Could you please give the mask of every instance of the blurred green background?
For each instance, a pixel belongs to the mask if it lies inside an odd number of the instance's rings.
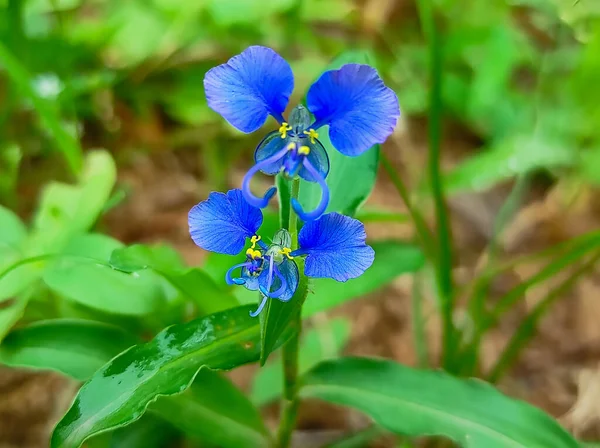
[[[425,115],[427,105],[428,75],[426,45],[413,0],[142,0],[104,1],[86,0],[3,0],[0,18],[0,202],[15,207],[27,207],[27,201],[19,204],[16,191],[30,192],[32,179],[63,177],[78,172],[82,160],[79,140],[83,148],[102,147],[112,151],[120,164],[127,164],[136,153],[173,152],[184,156],[190,171],[208,181],[210,188],[223,188],[224,174],[242,158],[245,165],[260,135],[246,136],[235,131],[206,106],[202,84],[204,72],[254,43],[273,47],[291,62],[296,78],[295,103],[331,59],[347,49],[365,50],[388,84],[397,92],[405,118]],[[596,167],[600,164],[598,103],[600,90],[594,86],[600,74],[600,2],[589,0],[437,0],[438,21],[444,46],[443,97],[446,118],[470,131],[481,150],[447,174],[448,191],[483,189],[519,173],[538,169],[576,171],[578,178],[592,182],[600,180]]]

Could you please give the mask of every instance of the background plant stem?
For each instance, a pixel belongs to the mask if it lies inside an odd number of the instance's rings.
[[[295,322],[297,330],[288,342],[283,346],[282,353],[282,362],[284,381],[284,389],[280,423],[277,438],[277,448],[285,448],[289,447],[296,420],[299,403],[296,386],[298,375],[298,361],[300,334],[302,327],[301,314],[299,311]],[[292,250],[298,249],[297,216],[289,205],[288,226],[287,230],[290,232],[292,239]],[[290,200],[299,197],[299,191],[300,179],[293,179],[291,186]],[[304,276],[303,269],[299,275]]]
[[[429,159],[429,174],[435,209],[438,247],[436,269],[436,280],[443,322],[443,343],[442,366],[451,371],[451,366],[456,339],[453,321],[454,297],[452,275],[452,254],[450,225],[442,187],[442,178],[440,170],[440,155],[442,124],[442,53],[441,41],[435,23],[431,0],[419,0],[417,3],[422,27],[428,42],[429,55],[430,85],[428,125]]]

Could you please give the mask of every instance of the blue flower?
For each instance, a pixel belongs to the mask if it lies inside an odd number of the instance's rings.
[[[261,209],[246,203],[241,190],[235,189],[226,193],[214,192],[209,195],[208,199],[199,203],[190,210],[188,218],[191,237],[198,246],[206,250],[223,254],[236,255],[243,251],[248,237],[252,243],[245,253],[246,257],[244,261],[231,267],[226,274],[226,283],[233,285],[242,285],[251,290],[260,290],[262,298],[259,308],[250,315],[256,316],[262,311],[269,297],[286,302],[292,298],[298,286],[299,273],[295,257],[305,257],[304,274],[310,277],[327,277],[343,282],[361,275],[374,261],[374,250],[365,243],[366,237],[364,226],[360,221],[337,213],[329,213],[314,221],[307,222],[298,233],[299,249],[292,251],[290,234],[284,229],[279,230],[268,245],[257,233],[263,219]]]
[[[207,71],[204,82],[208,105],[222,116],[233,126],[245,133],[254,132],[262,126],[270,114],[280,123],[279,129],[268,134],[258,146],[255,152],[256,165],[246,173],[242,186],[242,190],[247,201],[256,207],[264,208],[277,189],[271,187],[262,198],[254,196],[249,189],[251,177],[259,171],[272,175],[281,171],[290,178],[298,176],[305,180],[318,183],[322,190],[321,201],[314,211],[306,213],[297,201],[292,200],[292,206],[300,218],[307,222],[316,219],[324,213],[329,201],[329,192],[325,179],[329,171],[329,159],[317,132],[323,126],[329,126],[329,137],[334,147],[344,155],[357,156],[376,144],[381,143],[392,133],[400,113],[397,97],[393,91],[385,86],[375,69],[367,65],[347,64],[338,69],[325,72],[309,89],[306,100],[308,110],[300,105],[291,112],[289,122],[282,117],[294,87],[294,77],[289,64],[272,49],[253,45],[224,64]],[[315,118],[311,123],[310,112]]]

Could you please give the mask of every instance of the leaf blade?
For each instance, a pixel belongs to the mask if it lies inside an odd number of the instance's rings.
[[[40,321],[12,332],[4,340],[0,346],[0,363],[16,367],[23,367],[57,371],[78,380],[86,380],[98,369],[116,355],[137,342],[135,338],[116,326],[91,321],[75,319],[54,319],[45,321]]]
[[[440,435],[449,437],[466,448],[484,447],[491,448],[532,448],[537,447],[576,448],[578,444],[558,423],[540,410],[526,403],[507,397],[487,383],[472,379],[466,380],[455,378],[441,371],[429,371],[410,368],[392,361],[363,358],[347,358],[322,363],[302,378],[301,396],[319,398],[339,404],[353,407],[370,415],[376,423],[391,431],[409,436]]]
[[[151,342],[133,347],[115,358],[96,373],[81,389],[73,405],[54,430],[51,441],[52,448],[77,448],[92,435],[126,425],[140,418],[150,403],[160,396],[176,395],[186,390],[191,384],[201,368],[230,369],[246,363],[257,361],[260,356],[260,328],[258,320],[248,316],[253,306],[244,306],[205,317],[185,324],[169,327],[161,332]]]

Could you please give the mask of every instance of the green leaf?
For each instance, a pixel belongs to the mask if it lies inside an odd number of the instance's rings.
[[[89,448],[95,448],[94,442],[99,439],[103,439],[104,445],[98,445],[98,448],[130,448],[168,448],[173,447],[174,440],[177,440],[180,434],[174,427],[163,420],[150,414],[146,414],[140,419],[132,424],[109,433],[93,439],[88,444]]]
[[[174,264],[170,257],[165,257],[162,250],[156,251],[154,247],[138,244],[115,250],[110,256],[110,265],[114,268],[129,273],[146,269],[152,269],[160,271],[177,271],[182,269],[181,265],[177,260]]]
[[[25,227],[19,218],[12,212],[4,207],[0,206],[0,274],[7,269],[22,258],[22,246],[27,236],[27,232]],[[22,270],[21,272],[16,272],[0,279],[0,305],[2,300],[12,297],[22,291],[33,278],[30,274]]]
[[[77,186],[54,182],[45,186],[33,224],[33,233],[28,244],[30,255],[35,255],[60,252],[70,237],[89,230],[100,216],[114,186],[116,179],[116,169],[113,159],[107,151],[91,151],[87,156],[83,173]]]
[[[424,256],[418,247],[397,241],[370,243],[375,251],[375,259],[373,265],[361,276],[343,283],[337,282],[331,279],[315,279],[311,281],[311,290],[315,294],[310,294],[303,308],[303,317],[309,317],[319,312],[327,310],[353,299],[370,293],[390,282],[401,274],[418,271],[424,265]]]
[[[337,318],[317,328],[312,328],[303,335],[299,351],[299,372],[304,373],[321,361],[338,357],[341,351],[348,341],[350,336],[350,322],[343,318]],[[264,405],[282,395],[283,391],[283,374],[280,363],[281,359],[277,358],[271,360],[262,368],[258,372],[253,381],[251,393],[251,401],[257,405]]]
[[[199,372],[192,385],[185,393],[171,397],[162,397],[148,408],[186,434],[212,446],[227,448],[267,446],[267,437],[268,433],[258,411],[240,390],[231,383],[231,381],[214,371],[204,369]]]
[[[539,169],[571,166],[576,162],[577,154],[572,148],[563,146],[559,143],[529,136],[518,136],[504,140],[494,147],[482,151],[462,162],[448,174],[443,177],[447,191],[454,193],[462,191],[483,190],[493,186],[499,182],[509,179],[515,176]]]
[[[330,141],[328,127],[319,129],[319,140],[325,148],[328,154],[330,162],[330,171],[326,180],[330,190],[331,198],[326,212],[332,212],[336,211],[347,215],[353,216],[366,200],[374,187],[379,157],[379,145],[376,145],[357,157],[344,156],[334,148]],[[313,210],[318,205],[321,195],[320,187],[315,183],[301,181],[299,201],[305,210]],[[326,70],[338,69],[343,65],[349,63],[360,63],[365,64],[369,63],[368,53],[357,51],[351,51],[342,54],[331,63]]]
[[[68,241],[63,251],[63,254],[84,257],[92,257],[101,260],[108,260],[111,254],[116,250],[125,246],[121,242],[109,236],[97,233],[77,234]]]
[[[6,337],[0,346],[0,362],[10,366],[54,370],[62,373],[78,380],[86,380],[98,369],[116,355],[137,342],[135,338],[118,327],[91,321],[70,319],[57,319],[53,320],[40,321],[12,332]]]
[[[44,272],[43,279],[47,286],[54,291],[73,301],[104,312],[127,315],[143,315],[151,313],[159,309],[165,302],[164,291],[155,274],[149,271],[136,272],[131,274],[123,273],[97,261],[88,259],[66,257],[59,260]]]
[[[304,261],[300,258],[295,259],[300,274],[298,286],[290,301],[284,302],[275,299],[268,299],[264,309],[259,316],[261,324],[261,351],[260,364],[264,365],[272,351],[276,348],[276,344],[282,335],[298,317],[306,298],[308,290],[308,278],[303,275]],[[258,297],[260,293],[256,293]],[[260,296],[261,301],[263,296]]]
[[[172,326],[164,330],[148,343],[136,346],[115,358],[96,373],[81,389],[72,407],[58,424],[52,436],[51,448],[77,448],[87,439],[95,434],[131,423],[141,417],[148,405],[159,396],[177,394],[186,390],[202,367],[214,369],[229,369],[258,360],[260,356],[260,328],[259,321],[248,316],[253,306],[244,306],[205,317],[185,324]],[[285,334],[280,343],[285,340]]]
[[[209,314],[237,307],[240,304],[235,296],[219,287],[210,276],[200,269],[192,268],[183,273],[178,275],[161,273],[164,277],[167,280],[185,296],[195,303],[199,310],[205,314]]]
[[[23,315],[28,302],[31,297],[31,291],[20,294],[15,298],[10,299],[0,302],[0,342],[12,327]]]
[[[109,152],[102,150],[96,150],[91,152],[87,153],[84,170],[79,183],[82,190],[74,220],[71,224],[74,231],[84,231],[90,229],[94,224],[101,214],[107,201],[109,200],[116,181],[117,172],[115,163]]]
[[[18,248],[26,237],[27,235],[27,231],[25,226],[17,215],[10,210],[0,205],[0,229],[2,229],[0,233],[0,254],[3,254],[4,249],[8,247],[14,250]],[[2,266],[4,261],[3,256],[0,259],[0,266]]]
[[[393,432],[409,436],[439,435],[448,437],[466,448],[548,448],[577,448],[578,444],[555,420],[540,410],[524,402],[507,397],[490,385],[480,380],[455,378],[443,372],[413,369],[392,361],[363,358],[347,358],[322,363],[303,378],[300,393],[304,397],[312,397],[355,408],[367,414],[379,425]]]
[[[189,269],[184,268],[181,264],[174,262],[170,256],[165,256],[165,247],[153,248],[138,244],[125,248],[115,250],[110,257],[110,265],[114,268],[126,272],[131,272],[150,269],[163,277],[169,282],[184,296],[196,304],[203,313],[210,314],[227,309],[236,307],[240,304],[235,297],[217,285],[213,279],[205,272],[197,268]]]

